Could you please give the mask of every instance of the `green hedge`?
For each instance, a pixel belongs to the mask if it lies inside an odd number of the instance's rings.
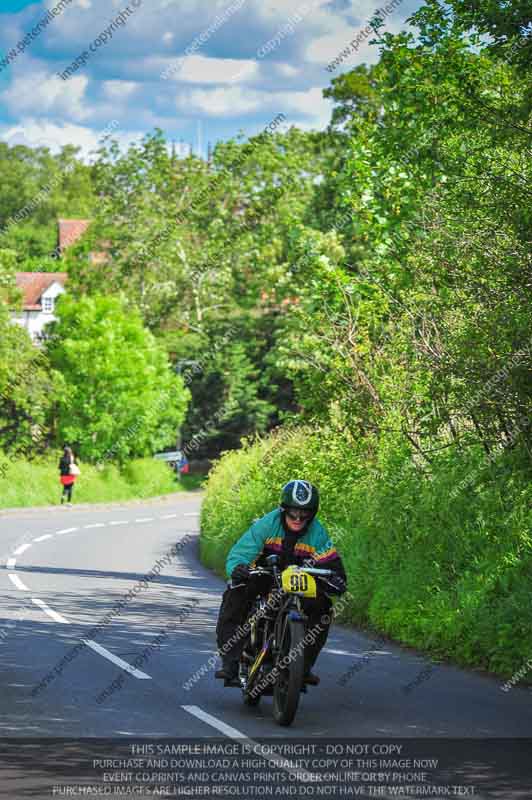
[[[364,447],[333,432],[302,430],[275,433],[268,439],[245,443],[243,449],[225,454],[209,475],[202,512],[200,552],[204,563],[222,573],[226,552],[254,518],[261,516],[277,504],[280,486],[292,477],[305,477],[318,485],[322,498],[320,518],[326,524],[341,553],[348,572],[352,601],[342,614],[342,621],[371,626],[402,642],[467,665],[474,665],[504,674],[513,674],[532,654],[532,485],[517,452],[503,453],[490,465],[481,449],[470,448],[466,454],[446,450],[435,459],[428,474],[415,466],[407,449],[395,440],[364,441]],[[464,480],[470,487],[459,488]]]
[[[172,472],[165,463],[148,458],[130,461],[121,471],[115,464],[106,464],[102,470],[94,466],[80,463],[81,475],[77,478],[73,493],[74,503],[91,502],[101,502],[151,497],[177,491],[187,487],[186,483],[181,484],[176,481]],[[0,493],[0,508],[21,507],[59,504],[62,488],[59,482],[58,464],[59,455],[54,460],[18,461],[12,462],[0,453]]]

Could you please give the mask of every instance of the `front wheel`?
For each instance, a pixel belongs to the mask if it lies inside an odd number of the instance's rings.
[[[277,723],[284,726],[290,725],[295,717],[303,684],[304,672],[304,648],[303,644],[304,632],[303,620],[286,619],[283,627],[283,631],[275,667],[279,672],[274,686],[273,697],[273,714]]]

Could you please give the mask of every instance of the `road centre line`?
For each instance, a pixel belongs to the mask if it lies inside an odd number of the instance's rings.
[[[97,643],[91,640],[82,640],[86,645],[102,656],[114,663],[122,669],[138,679],[151,679],[150,675],[132,666]],[[70,624],[70,621],[50,607],[45,602],[38,598],[31,598],[33,604],[37,606],[53,620],[62,624]],[[101,522],[84,525],[84,529],[100,528],[109,525],[128,525],[130,520],[116,520],[105,523]],[[10,581],[21,591],[31,591],[16,574],[9,574]],[[79,530],[79,525],[56,531],[56,535],[64,535]],[[14,555],[20,555],[32,546],[30,542],[20,546],[14,551]],[[53,538],[53,534],[45,534],[36,538],[32,542],[40,542]],[[16,558],[10,557],[6,563],[7,569],[14,569],[16,565]],[[139,518],[134,521],[138,523],[155,521],[153,517],[148,518]],[[177,512],[159,517],[163,519],[177,518]],[[241,738],[245,736],[229,726],[225,726],[227,731],[235,731]],[[188,512],[183,516],[197,516],[200,512]],[[218,725],[225,725],[219,721]]]
[[[210,714],[202,710],[200,707],[192,705],[183,705],[182,708],[186,711],[219,731],[230,738],[234,739],[243,740],[251,746],[261,748],[261,744],[240,731],[227,724]],[[293,768],[286,766],[287,757],[273,754],[260,752],[261,757],[269,761],[277,767],[296,776],[298,780],[311,781],[314,783],[319,781],[319,776],[300,769]]]
[[[32,602],[36,605],[40,607],[43,611],[55,621],[64,624],[70,624],[68,620],[60,614],[52,609],[43,601],[37,598],[32,598]]]
[[[9,573],[8,576],[11,581],[16,587],[18,589],[24,591],[29,591],[29,588],[26,586],[24,584],[19,577],[15,574]]]
[[[234,739],[242,739],[249,740],[248,736],[240,731],[228,725],[195,705],[183,705],[182,708],[189,713],[218,730],[225,735]]]
[[[367,653],[367,651],[363,651],[362,653],[353,653],[343,650],[334,649],[328,648],[324,648],[323,651],[324,652],[330,653],[334,655],[338,655],[347,656],[353,658],[358,658],[363,659]]]
[[[151,676],[144,672],[135,668],[97,643],[91,640],[85,640],[81,640],[96,652],[109,660],[119,666],[130,674],[139,679],[151,679]]]
[[[21,554],[31,547],[31,543],[27,543],[20,546],[14,551],[13,550],[13,555],[19,555]]]

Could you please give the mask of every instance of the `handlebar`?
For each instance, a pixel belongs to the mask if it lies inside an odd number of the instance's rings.
[[[326,577],[331,576],[334,574],[333,570],[317,568],[302,567],[302,569],[310,574],[320,576]]]
[[[316,568],[300,566],[302,567],[296,567],[310,574],[315,575],[319,577],[329,577],[335,574],[333,570],[327,569]],[[273,574],[273,570],[268,568],[261,567],[257,567],[250,570],[249,575],[260,575],[262,574],[270,576]],[[298,566],[296,565],[290,565],[293,566]]]

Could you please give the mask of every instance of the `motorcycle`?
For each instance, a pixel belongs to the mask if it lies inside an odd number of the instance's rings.
[[[322,581],[326,590],[327,578],[334,574],[332,570],[292,565],[281,571],[277,554],[267,557],[268,567],[255,567],[250,572],[250,576],[270,576],[273,586],[268,595],[256,597],[248,618],[249,632],[245,640],[239,663],[238,684],[242,690],[244,705],[257,706],[262,696],[273,694],[273,717],[279,725],[288,726],[294,719],[302,692],[306,692],[307,687],[304,681],[304,650],[312,635],[312,629],[307,630],[307,618],[301,602],[302,598],[315,598],[317,594],[317,580]]]

